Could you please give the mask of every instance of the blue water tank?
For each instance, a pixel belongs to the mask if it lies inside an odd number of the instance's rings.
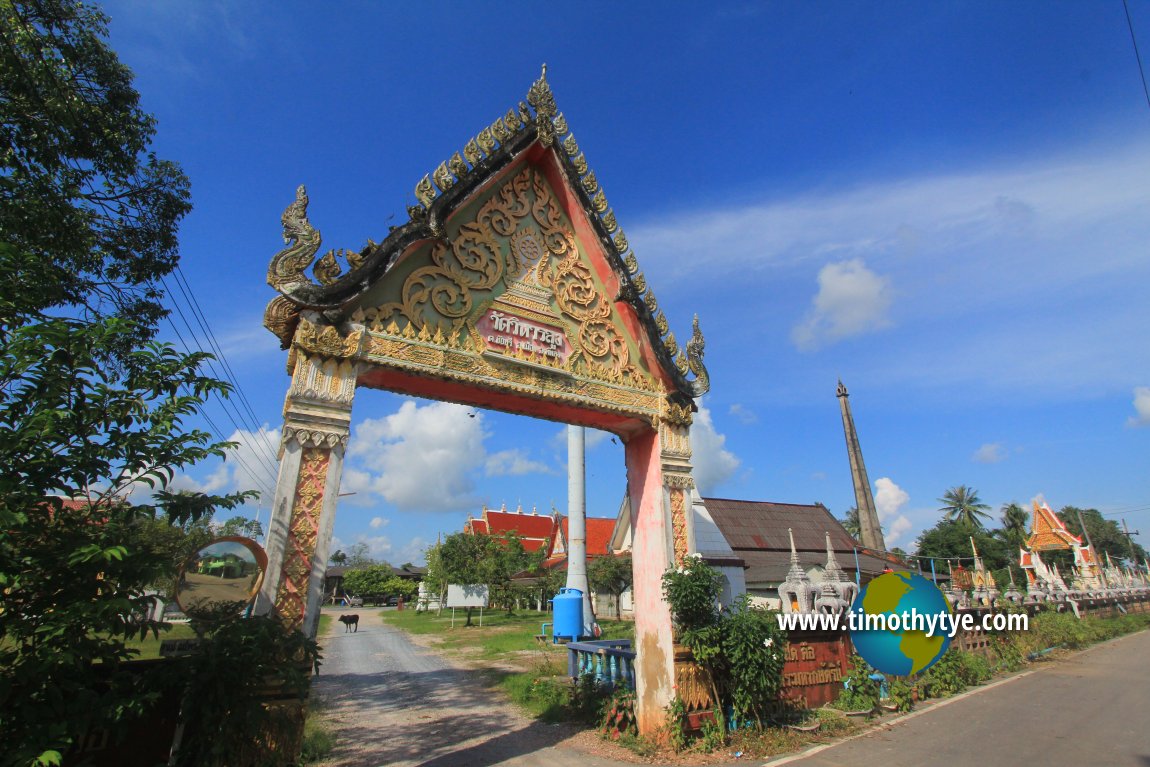
[[[552,601],[554,609],[553,632],[553,637],[556,641],[562,638],[577,641],[582,634],[583,616],[583,595],[580,590],[572,588],[562,588]]]

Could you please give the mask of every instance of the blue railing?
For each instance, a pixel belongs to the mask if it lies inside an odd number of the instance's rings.
[[[623,685],[633,690],[635,686],[634,661],[637,654],[631,649],[632,643],[628,638],[618,640],[599,640],[568,643],[568,672],[574,681],[585,675],[593,675],[597,682],[603,685],[613,687]]]

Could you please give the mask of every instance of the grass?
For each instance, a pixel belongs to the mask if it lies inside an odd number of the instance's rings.
[[[477,658],[505,658],[513,654],[546,649],[565,659],[566,651],[562,645],[540,644],[535,637],[540,633],[542,623],[551,621],[552,613],[533,611],[518,611],[509,617],[504,610],[484,611],[483,626],[479,626],[479,613],[475,610],[472,626],[465,626],[466,618],[465,611],[457,611],[453,629],[451,614],[446,610],[439,616],[429,612],[387,610],[380,613],[385,623],[401,628],[411,634],[434,635],[439,639],[438,649]],[[633,635],[633,623],[626,621],[605,621],[601,624],[606,638],[628,638]]]
[[[304,727],[300,759],[300,764],[307,765],[322,761],[333,751],[336,741],[336,737],[322,712],[322,705],[320,701],[313,697],[310,702]]]
[[[485,668],[491,681],[505,691],[511,699],[531,716],[546,722],[587,720],[588,703],[573,692],[567,673],[567,651],[562,644],[542,643],[536,639],[544,622],[551,622],[553,613],[533,611],[519,611],[509,616],[502,610],[485,612],[480,627],[478,612],[473,615],[473,626],[465,626],[466,614],[457,610],[453,629],[449,610],[438,616],[433,613],[406,610],[381,612],[382,621],[412,634],[433,635],[438,639],[437,649],[475,661],[498,661],[498,668]],[[603,636],[607,638],[629,638],[633,636],[634,624],[628,621],[602,621]]]
[[[169,624],[170,628],[168,631],[161,631],[158,638],[150,634],[144,639],[138,639],[126,641],[126,647],[139,650],[138,660],[154,659],[160,657],[160,644],[165,640],[192,639],[197,638],[190,625],[182,623]]]

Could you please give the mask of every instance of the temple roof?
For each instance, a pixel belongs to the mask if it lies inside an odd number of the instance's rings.
[[[272,259],[267,280],[281,295],[269,304],[264,324],[278,336],[286,348],[290,343],[302,309],[319,311],[333,324],[352,319],[356,300],[381,279],[413,246],[445,237],[448,218],[494,178],[531,153],[552,153],[565,176],[572,203],[582,209],[607,263],[618,279],[620,288],[615,300],[631,307],[648,340],[648,345],[671,385],[670,396],[681,401],[701,396],[710,385],[702,361],[704,341],[696,317],[690,342],[680,347],[646,280],[600,184],[562,114],[558,110],[544,73],[530,88],[525,99],[479,133],[415,185],[416,204],[408,208],[409,221],[393,228],[381,243],[371,243],[359,252],[334,248],[315,261],[322,240],[306,218],[308,195],[301,185],[296,199],[283,214],[284,238],[289,245]],[[314,280],[304,273],[311,268]]]
[[[1033,551],[1068,549],[1081,545],[1081,539],[1070,534],[1063,523],[1047,505],[1034,502],[1033,511],[1032,531],[1027,541],[1027,548]]]

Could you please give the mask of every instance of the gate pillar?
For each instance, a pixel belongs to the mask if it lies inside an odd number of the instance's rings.
[[[362,330],[341,334],[333,327],[321,328],[304,317],[298,326],[288,364],[293,377],[285,403],[279,471],[272,514],[266,541],[269,564],[256,607],[257,614],[275,610],[287,624],[315,637],[323,594],[324,578],[334,523],[344,455],[348,443],[351,411],[355,391],[356,363],[351,359],[361,342]]]
[[[632,438],[626,444],[628,484],[633,513],[633,589],[635,601],[636,709],[639,730],[643,735],[653,734],[664,724],[666,709],[675,695],[676,676],[670,607],[662,593],[662,575],[670,568],[680,565],[694,549],[689,493],[694,484],[691,474],[689,432],[691,407],[667,403],[657,429]]]

